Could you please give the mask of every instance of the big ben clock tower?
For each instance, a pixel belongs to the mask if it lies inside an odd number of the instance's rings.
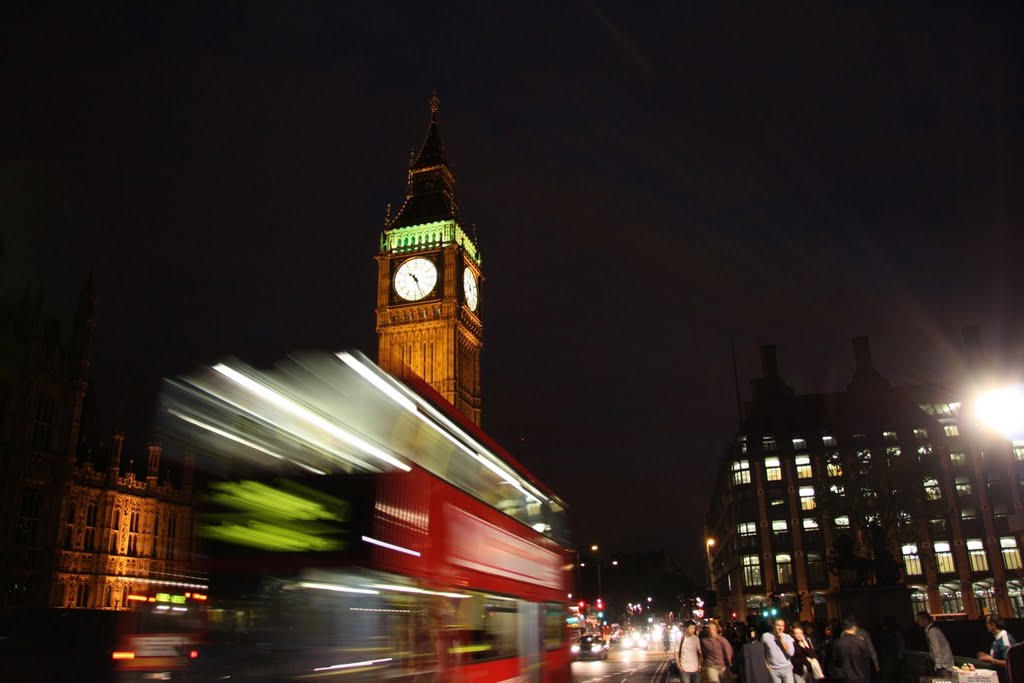
[[[438,127],[438,99],[435,93],[431,100],[429,126],[421,149],[410,160],[406,198],[400,210],[386,221],[377,258],[379,269],[376,316],[379,341],[378,363],[385,370],[399,377],[411,372],[424,380],[478,426],[481,413],[480,356],[483,341],[481,256],[474,236],[462,229],[456,200],[454,175],[447,162]]]

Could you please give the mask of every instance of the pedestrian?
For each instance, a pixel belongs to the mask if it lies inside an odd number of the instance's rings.
[[[834,641],[831,660],[831,669],[829,673],[831,679],[837,683],[870,683],[873,665],[866,638],[858,636],[858,629],[856,619],[851,615],[846,617],[842,623],[842,631],[840,636]]]
[[[794,640],[786,631],[786,620],[777,618],[773,623],[773,630],[764,634],[761,639],[765,647],[767,664],[772,683],[795,683],[793,675],[793,667],[791,659],[794,653]]]
[[[896,683],[900,680],[902,667],[905,656],[905,639],[897,624],[894,616],[889,615],[884,618],[883,627],[880,636],[881,683]]]
[[[696,633],[696,623],[691,620],[687,620],[677,649],[675,653],[675,663],[680,672],[681,683],[700,683],[700,673],[702,662],[702,654],[700,640]]]
[[[771,683],[771,679],[767,665],[765,647],[760,635],[767,631],[766,625],[756,630],[751,627],[746,630],[745,642],[737,654],[735,663],[737,672],[742,679],[742,683]]]
[[[732,666],[733,650],[731,643],[721,634],[720,625],[715,621],[710,621],[707,626],[708,634],[701,642],[702,650],[704,657],[704,665],[705,679],[710,683],[715,683],[727,679]]]
[[[926,611],[918,611],[915,621],[925,632],[935,677],[956,679],[954,658],[948,641],[943,633],[934,622],[933,617]]]
[[[1007,650],[1017,642],[1005,629],[1005,625],[1001,617],[993,614],[986,617],[986,628],[994,637],[989,653],[979,652],[977,658],[994,666],[1001,681],[1005,682],[1007,678],[1006,671]]]
[[[802,626],[798,622],[792,626],[791,632],[794,643],[794,653],[791,659],[795,683],[812,683],[814,679],[809,660],[815,659],[816,654],[812,644],[808,639]]]

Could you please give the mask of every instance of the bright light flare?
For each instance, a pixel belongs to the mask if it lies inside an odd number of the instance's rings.
[[[1024,435],[1024,385],[1015,385],[988,391],[979,396],[976,402],[976,415],[980,422],[1004,435],[1008,438]]]

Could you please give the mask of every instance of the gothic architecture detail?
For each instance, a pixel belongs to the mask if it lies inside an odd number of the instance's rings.
[[[136,474],[134,460],[122,461],[124,435],[115,433],[108,450],[95,444],[90,428],[88,376],[95,319],[95,292],[91,276],[81,295],[70,346],[62,344],[57,324],[43,317],[42,299],[29,293],[17,304],[0,301],[0,321],[9,321],[0,330],[0,606],[126,609],[126,596],[153,583],[162,583],[184,575],[193,554],[192,515],[192,461],[187,459],[178,484],[172,484],[169,467],[161,468],[162,449],[151,444],[145,471]]]
[[[477,425],[481,420],[480,352],[483,344],[482,301],[482,261],[475,234],[467,233],[460,219],[455,190],[455,176],[447,161],[438,126],[438,101],[436,93],[431,101],[431,115],[426,137],[418,153],[410,158],[406,198],[401,208],[386,220],[377,258],[379,270],[376,316],[379,341],[378,364],[387,371],[399,377],[412,373],[425,381]]]

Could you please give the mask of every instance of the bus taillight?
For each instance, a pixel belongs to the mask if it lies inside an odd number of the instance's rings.
[[[194,659],[198,658],[199,654],[197,650],[191,650],[189,654],[190,659]]]
[[[135,658],[135,653],[132,651],[114,651],[112,654],[112,660],[127,660]]]

